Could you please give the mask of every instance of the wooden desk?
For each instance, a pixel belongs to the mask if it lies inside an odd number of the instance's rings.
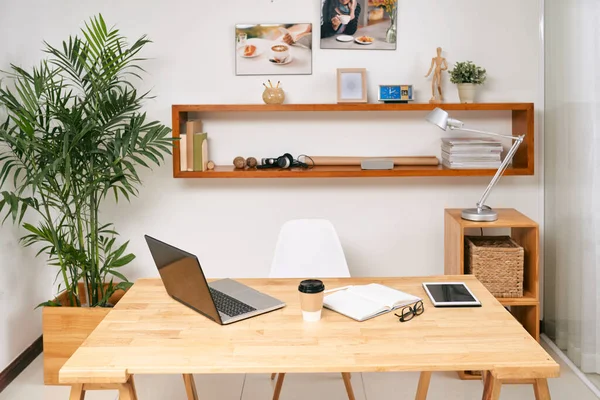
[[[286,308],[222,327],[171,299],[158,279],[140,279],[60,370],[59,379],[62,384],[82,384],[122,385],[121,399],[135,399],[134,389],[128,387],[131,375],[142,374],[191,374],[224,373],[425,371],[421,377],[417,399],[425,399],[431,371],[488,370],[484,399],[498,399],[501,380],[532,379],[540,399],[548,399],[546,378],[559,376],[559,366],[482,285],[473,276],[442,276],[421,278],[366,278],[324,279],[327,288],[333,288],[352,284],[381,283],[423,297],[425,313],[403,324],[391,313],[360,323],[329,310],[324,310],[322,320],[317,323],[304,323],[301,316],[297,291],[298,279],[240,279],[240,281],[286,302]],[[425,281],[454,281],[465,281],[482,303],[484,307],[443,309],[433,307],[420,284]],[[196,393],[189,393],[191,399]]]

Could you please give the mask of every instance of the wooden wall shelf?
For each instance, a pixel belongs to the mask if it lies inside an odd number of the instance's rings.
[[[363,170],[358,166],[317,166],[307,170],[301,169],[291,169],[287,170],[271,169],[262,170],[256,169],[237,170],[232,166],[217,166],[215,170],[202,172],[198,171],[177,171],[174,177],[179,178],[328,178],[335,177],[358,178],[381,177],[420,177],[463,176],[493,176],[497,170],[484,169],[464,170],[449,169],[441,166],[397,166],[392,170]],[[504,175],[529,175],[527,169],[508,169]]]
[[[438,105],[413,103],[407,104],[286,104],[280,105],[238,104],[172,105],[173,137],[179,138],[181,123],[187,121],[189,113],[194,113],[198,119],[203,113],[270,112],[345,112],[349,111],[360,112],[366,111],[379,112],[428,111],[438,106],[448,111],[512,111],[512,135],[525,134],[525,139],[514,158],[512,167],[506,170],[505,175],[534,175],[534,103],[488,103],[466,104],[442,104]],[[429,177],[470,176],[494,176],[495,169],[455,170],[438,166],[434,167],[428,166],[397,167],[393,170],[381,171],[364,171],[357,167],[342,167],[318,166],[308,170],[256,170],[252,169],[236,170],[231,166],[219,166],[213,171],[200,172],[180,171],[180,146],[176,143],[174,147],[173,177],[178,178],[302,178],[363,177]]]
[[[173,112],[271,112],[278,111],[282,112],[335,111],[430,111],[437,107],[450,111],[526,111],[533,108],[533,103],[475,103],[471,104],[451,103],[440,104],[418,103],[396,104],[371,103],[363,104],[345,104],[285,104],[277,105],[255,104],[215,104],[193,105],[173,105]]]

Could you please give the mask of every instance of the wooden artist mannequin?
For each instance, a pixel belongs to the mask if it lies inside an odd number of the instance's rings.
[[[441,56],[442,52],[442,48],[438,46],[437,51],[437,57],[432,58],[431,65],[429,70],[425,77],[428,77],[433,70],[432,89],[432,97],[430,102],[435,104],[443,102],[443,94],[441,85],[442,81],[442,71],[446,71],[448,68],[447,62],[445,58]],[[439,93],[439,100],[436,96],[436,86]]]

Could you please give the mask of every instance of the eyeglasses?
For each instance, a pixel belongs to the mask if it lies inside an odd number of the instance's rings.
[[[404,307],[401,311],[400,315],[396,313],[395,314],[399,319],[400,322],[406,322],[412,319],[416,316],[423,314],[424,310],[424,306],[422,301],[416,302],[414,306],[410,306]]]

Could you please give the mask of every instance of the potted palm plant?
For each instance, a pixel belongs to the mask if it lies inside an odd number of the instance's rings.
[[[449,71],[451,82],[457,84],[459,95],[460,103],[473,103],[475,98],[477,85],[482,85],[486,79],[486,70],[476,65],[470,61],[464,62],[457,62],[453,70]]]
[[[34,246],[38,252],[48,258],[49,265],[57,267],[60,295],[44,303],[43,318],[45,365],[45,383],[56,384],[59,368],[108,312],[106,307],[115,302],[131,284],[119,270],[136,257],[127,251],[128,242],[118,243],[114,224],[102,220],[100,210],[103,200],[110,196],[129,200],[138,193],[137,188],[141,182],[136,168],[159,165],[171,147],[170,129],[156,121],[149,121],[141,109],[149,93],[139,93],[132,82],[141,72],[139,53],[149,41],[144,35],[130,45],[116,28],[109,28],[100,14],[86,23],[81,36],[72,36],[57,47],[44,43],[48,58],[29,70],[13,65],[4,84],[0,85],[0,105],[9,117],[0,126],[0,215],[22,225],[26,233],[21,240],[23,246]]]

